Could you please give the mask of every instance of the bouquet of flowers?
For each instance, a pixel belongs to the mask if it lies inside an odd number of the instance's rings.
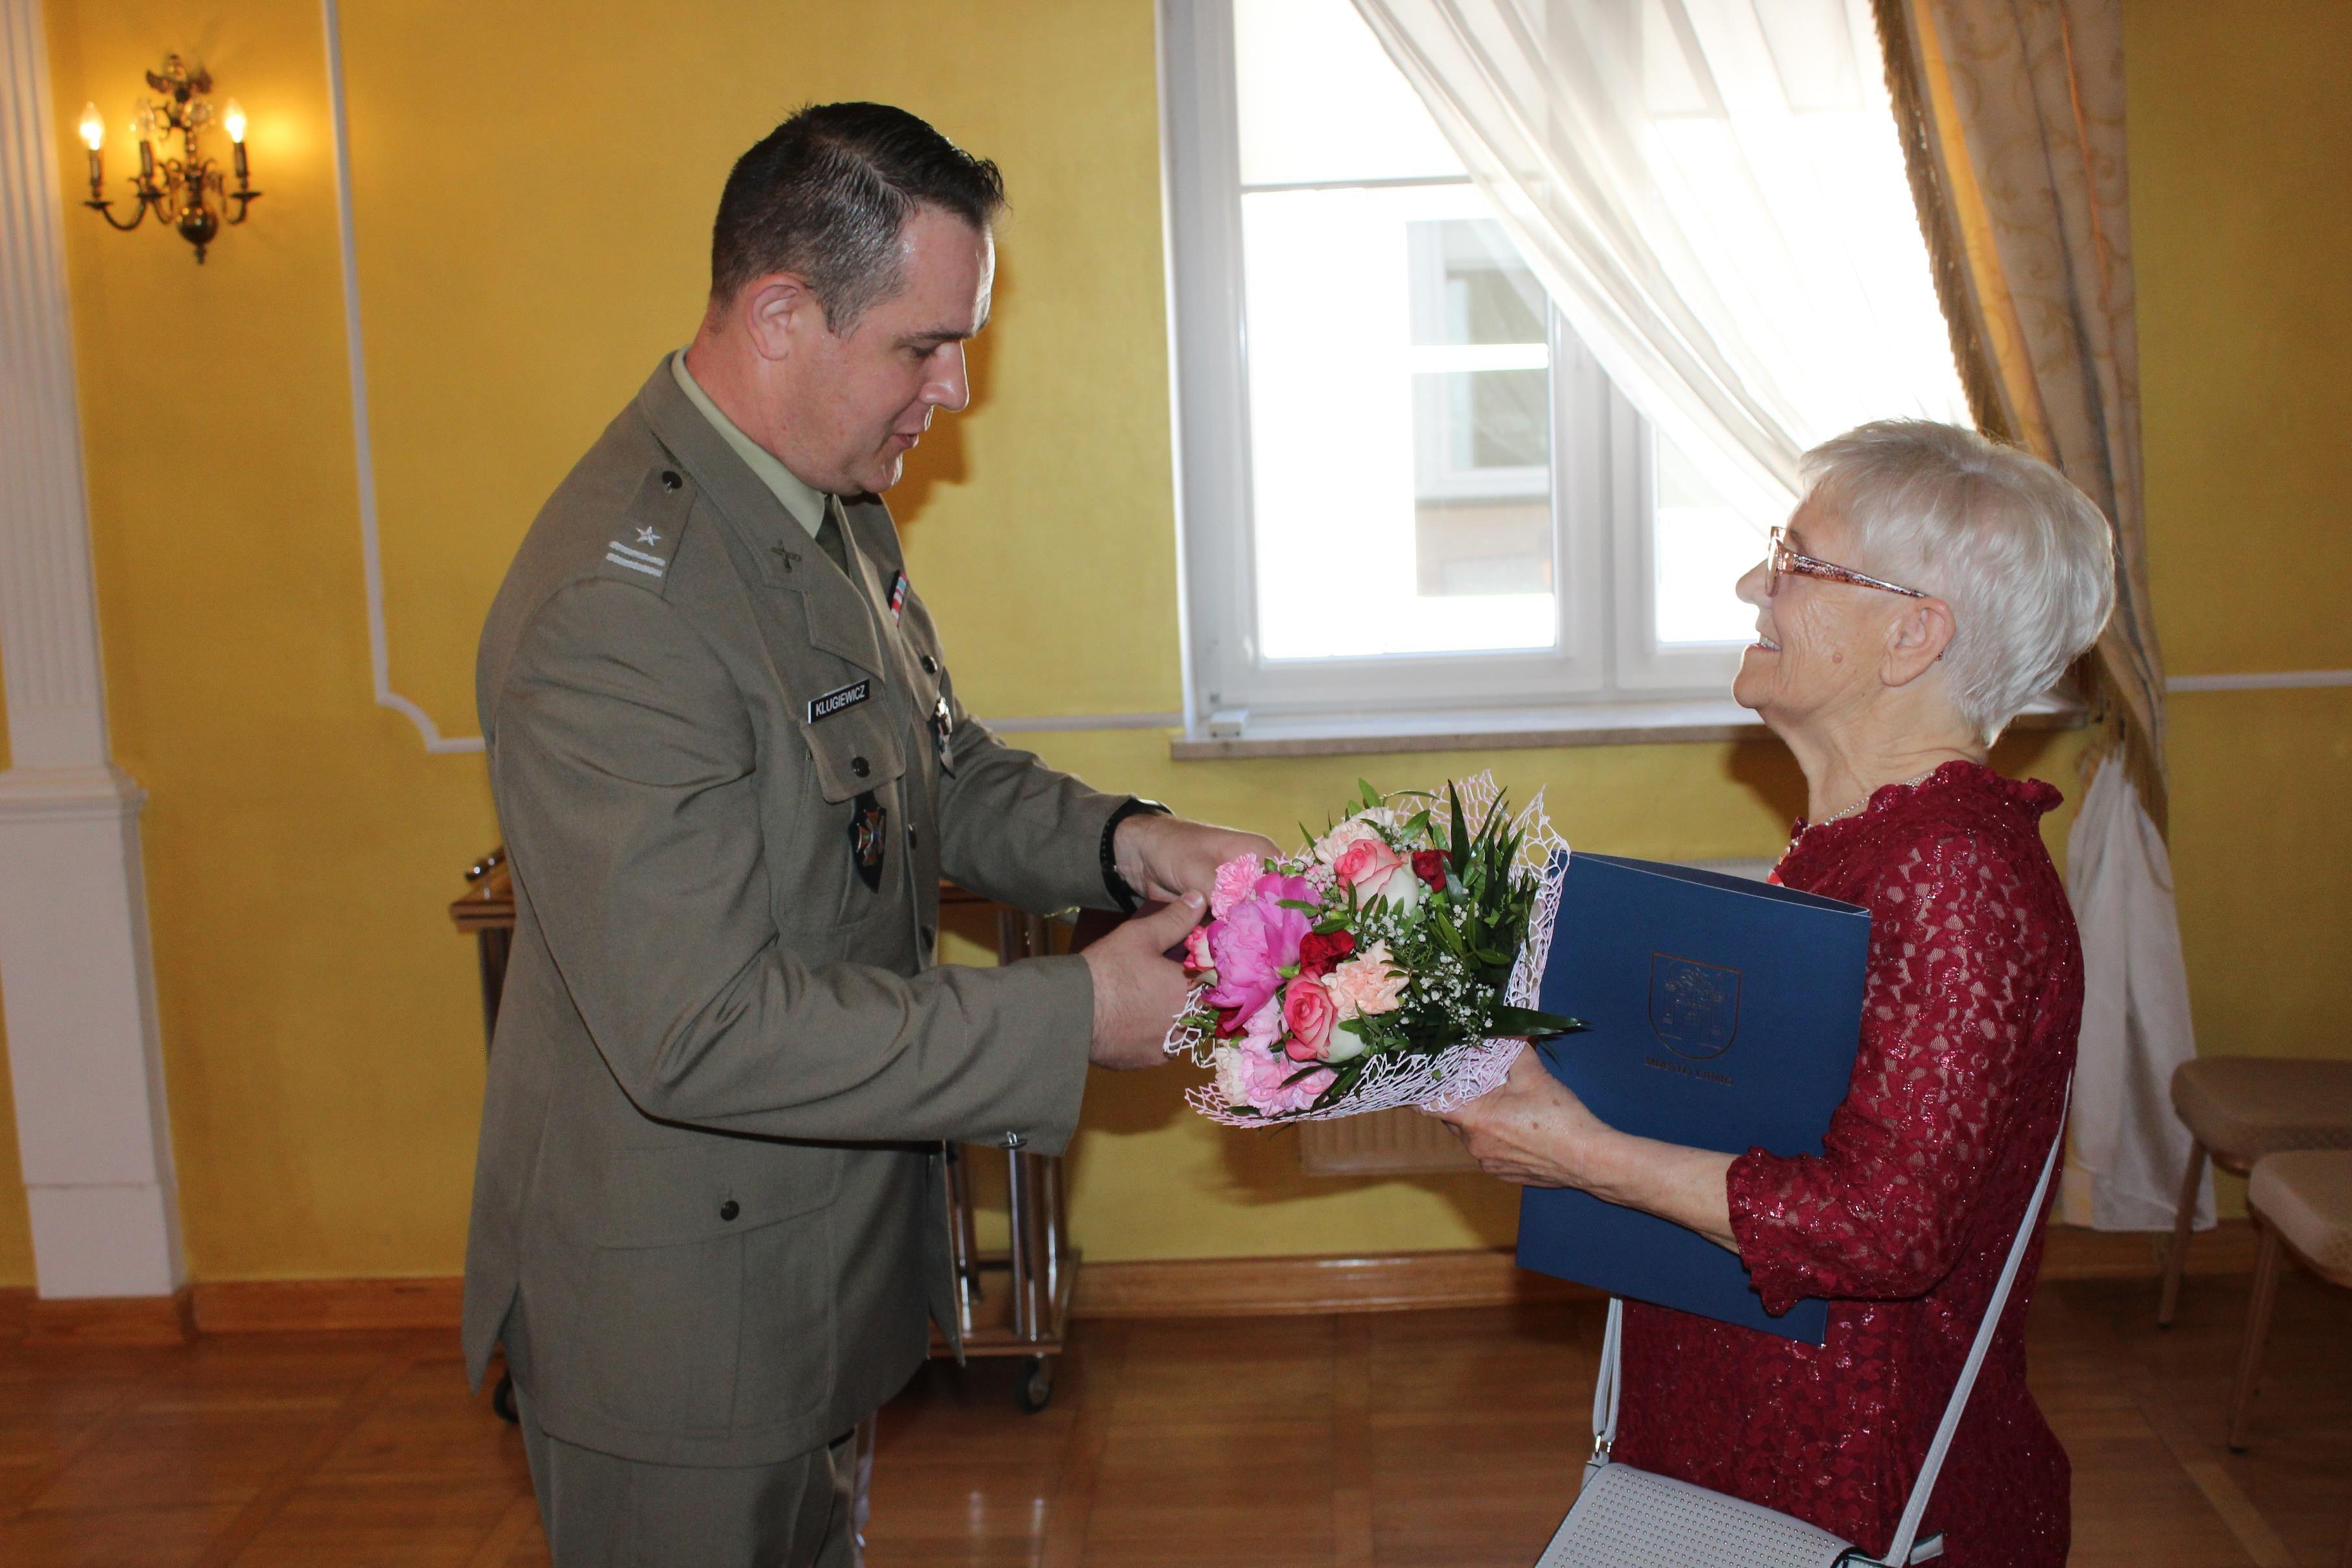
[[[1534,1010],[1569,854],[1537,800],[1514,821],[1488,773],[1445,785],[1444,790],[1381,794],[1366,782],[1344,818],[1288,858],[1238,857],[1219,869],[1206,923],[1189,936],[1184,966],[1197,985],[1166,1044],[1215,1071],[1214,1082],[1190,1090],[1187,1100],[1212,1121],[1244,1126],[1339,1117],[1409,1104],[1448,1110],[1495,1088],[1525,1040],[1582,1029],[1579,1021]]]

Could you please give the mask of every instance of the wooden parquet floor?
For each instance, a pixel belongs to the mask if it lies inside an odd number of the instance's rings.
[[[1033,1417],[1013,1409],[1012,1364],[929,1367],[885,1415],[867,1558],[873,1568],[926,1565],[1445,1565],[1526,1568],[1565,1509],[1582,1452],[1599,1309],[1581,1305],[1334,1317],[1081,1323],[1052,1407]],[[519,1437],[465,1390],[452,1334],[223,1335],[173,1351],[0,1347],[0,1565],[38,1568],[515,1568],[546,1562]],[[2033,1381],[2074,1462],[2075,1563],[2086,1568],[2335,1568],[2352,1500],[2352,1296],[2292,1274],[2284,1283],[2251,1454],[2231,1456],[2220,1436],[2247,1288],[2243,1277],[2191,1279],[2176,1331],[2152,1329],[2152,1283],[2075,1280],[2044,1285],[2032,1317]]]

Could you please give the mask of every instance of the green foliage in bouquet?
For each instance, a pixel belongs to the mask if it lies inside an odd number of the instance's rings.
[[[1353,886],[1341,882],[1322,904],[1289,904],[1317,917],[1312,929],[1320,936],[1350,933],[1360,953],[1375,942],[1385,944],[1393,966],[1407,977],[1401,1005],[1392,1011],[1361,1015],[1347,1026],[1364,1040],[1364,1052],[1346,1061],[1304,1063],[1293,1082],[1326,1067],[1338,1075],[1317,1103],[1343,1099],[1374,1060],[1386,1055],[1432,1056],[1468,1039],[1555,1036],[1588,1028],[1580,1020],[1502,1001],[1527,934],[1543,878],[1520,862],[1524,836],[1512,829],[1506,801],[1499,798],[1475,831],[1469,827],[1455,786],[1446,785],[1447,820],[1440,823],[1431,792],[1415,790],[1386,796],[1359,779],[1363,811],[1418,800],[1420,808],[1377,831],[1389,847],[1411,858],[1426,892],[1408,904],[1382,896],[1365,897]],[[1443,883],[1423,871],[1438,856]]]

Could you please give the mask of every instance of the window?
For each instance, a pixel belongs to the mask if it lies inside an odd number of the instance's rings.
[[[1426,719],[1456,729],[1472,715],[1511,728],[1573,706],[1724,697],[1754,619],[1732,591],[1778,518],[1730,507],[1696,465],[1652,433],[1570,331],[1420,103],[1347,0],[1163,0],[1166,120],[1192,731],[1226,737]]]

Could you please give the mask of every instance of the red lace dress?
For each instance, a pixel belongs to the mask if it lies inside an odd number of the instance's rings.
[[[1779,1157],[1752,1149],[1731,1166],[1727,1188],[1740,1258],[1769,1312],[1808,1296],[1831,1299],[1825,1344],[1817,1348],[1667,1309],[1628,1303],[1623,1332],[1624,1395],[1616,1458],[1793,1514],[1877,1552],[1886,1548],[2056,1133],[2081,1016],[2081,956],[2070,907],[2036,823],[2062,797],[2048,784],[2011,782],[1981,766],[1955,761],[1917,785],[1882,788],[1858,816],[1798,830],[1775,880],[1870,909],[1873,922],[1859,1055],[1820,1157]],[[1927,1529],[1946,1531],[1951,1568],[2058,1566],[2069,1552],[2069,1461],[2027,1390],[2023,1322],[2042,1255],[2038,1239],[2025,1259],[1927,1513]]]

